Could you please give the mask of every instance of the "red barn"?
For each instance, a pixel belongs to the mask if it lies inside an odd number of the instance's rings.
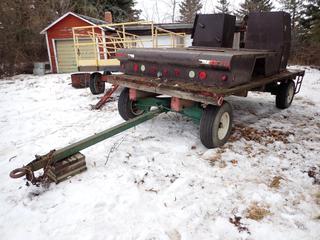
[[[91,26],[95,26],[110,23],[112,22],[112,16],[110,12],[106,12],[105,17],[105,21],[74,13],[72,12],[68,12],[59,18],[41,31],[41,34],[45,34],[49,60],[52,73],[62,73],[75,72],[78,70],[77,67],[74,47],[73,40],[72,27]],[[80,40],[83,42],[91,42],[91,40],[87,38],[84,38]],[[102,29],[98,28],[98,34],[105,34]],[[87,54],[93,54],[92,50],[88,48]]]

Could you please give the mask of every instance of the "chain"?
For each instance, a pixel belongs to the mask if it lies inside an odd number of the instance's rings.
[[[53,160],[53,154],[55,151],[56,150],[51,150],[49,153],[43,156],[36,156],[36,161],[29,164],[25,167],[24,168],[26,171],[26,176],[27,180],[33,184],[33,185],[40,186],[40,184],[45,185],[50,183],[50,180],[48,176],[48,172],[51,168],[52,170]],[[43,167],[44,171],[42,175],[38,177],[35,177],[34,172],[32,165],[33,164],[38,161],[42,161],[46,162],[46,165]]]

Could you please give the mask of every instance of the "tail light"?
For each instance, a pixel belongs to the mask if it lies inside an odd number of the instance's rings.
[[[228,80],[228,76],[226,75],[222,75],[221,78],[222,81],[224,81]]]
[[[157,72],[157,68],[154,66],[153,65],[150,69],[150,73],[152,74],[156,74]]]
[[[139,68],[138,64],[134,64],[133,67],[134,72],[138,72]]]
[[[174,69],[174,73],[176,77],[179,77],[180,75],[180,70],[178,69]]]
[[[200,71],[198,75],[201,80],[207,79],[206,78],[207,76],[206,72],[202,71]]]
[[[162,74],[164,74],[162,75],[166,77],[170,74],[169,73],[168,69],[163,69]]]

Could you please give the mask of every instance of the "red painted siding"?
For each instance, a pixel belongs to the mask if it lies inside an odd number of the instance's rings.
[[[49,47],[48,45],[50,56],[52,66],[52,72],[55,73],[57,72],[57,67],[56,65],[54,52],[53,39],[72,39],[73,37],[72,32],[72,28],[75,27],[86,26],[90,26],[90,24],[72,15],[69,15],[57,23],[47,30],[47,34]],[[101,34],[101,32],[99,29],[99,33]]]

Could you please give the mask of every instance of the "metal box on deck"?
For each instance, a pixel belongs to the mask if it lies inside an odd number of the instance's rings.
[[[233,44],[233,41],[235,29],[235,23],[236,17],[228,14],[197,14],[194,23],[192,35],[191,37],[193,38],[192,46],[211,47],[220,47],[231,48]]]

